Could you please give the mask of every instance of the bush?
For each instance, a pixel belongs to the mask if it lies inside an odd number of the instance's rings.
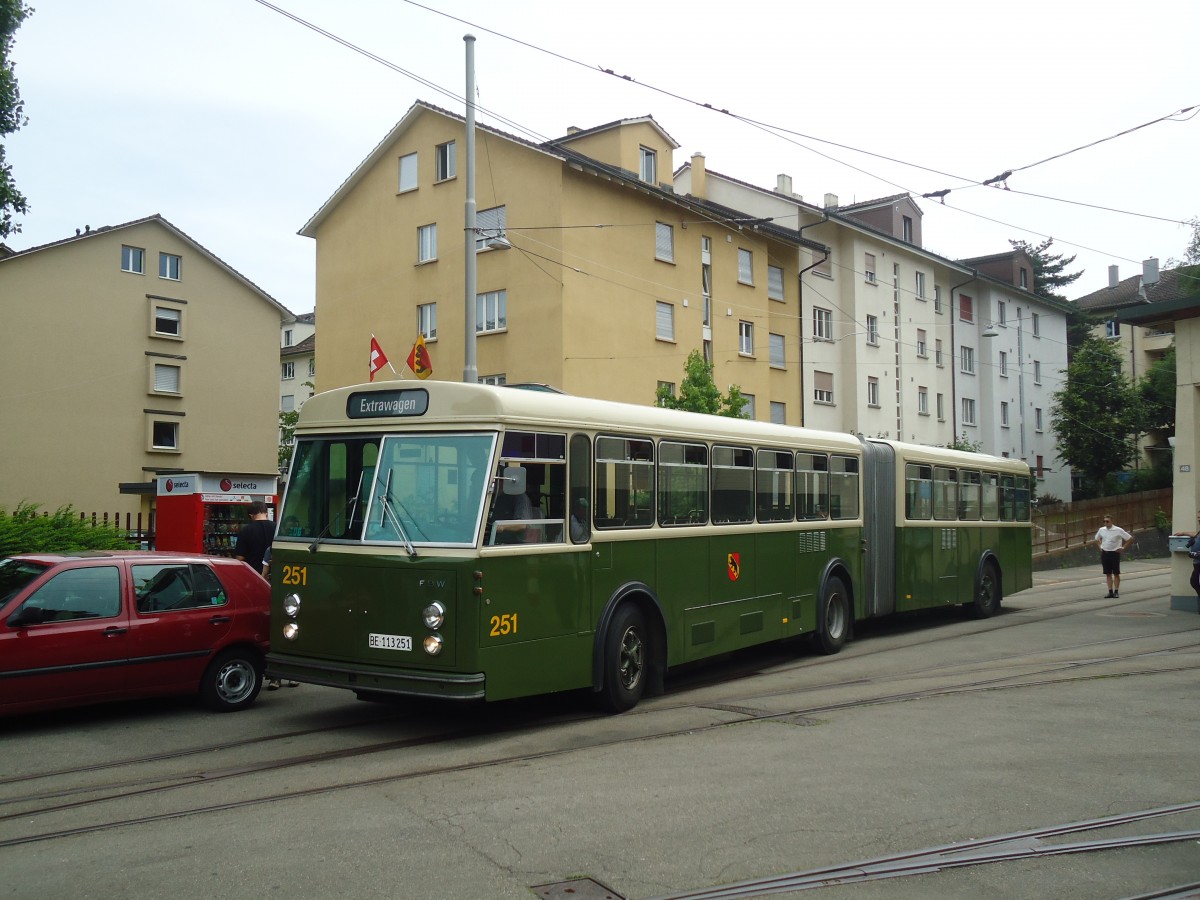
[[[93,524],[89,521],[81,520],[69,505],[59,508],[53,515],[40,513],[38,505],[23,501],[9,515],[0,509],[0,556],[31,552],[66,553],[99,549],[130,549],[130,542],[125,534],[114,525]]]

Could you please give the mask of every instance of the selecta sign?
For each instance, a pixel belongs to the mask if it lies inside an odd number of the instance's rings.
[[[253,495],[257,500],[274,496],[278,488],[278,478],[271,476],[251,476],[219,475],[192,473],[157,476],[156,480],[157,488],[156,493],[160,496],[175,496],[199,493],[214,495]]]

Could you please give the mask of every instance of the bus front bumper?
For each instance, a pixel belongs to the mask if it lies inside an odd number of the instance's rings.
[[[485,698],[485,673],[453,673],[419,670],[400,670],[356,664],[319,661],[276,653],[269,653],[266,662],[266,678],[283,679],[310,684],[347,689],[370,694],[418,697],[434,697],[458,700],[476,700]]]

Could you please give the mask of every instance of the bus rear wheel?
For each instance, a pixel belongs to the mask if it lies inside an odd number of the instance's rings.
[[[625,603],[617,609],[610,623],[604,643],[603,680],[598,697],[601,707],[610,712],[619,713],[633,708],[642,697],[647,679],[649,644],[645,618],[640,609],[631,603]]]
[[[990,561],[983,566],[976,584],[974,598],[970,603],[966,604],[972,616],[979,619],[988,618],[998,613],[1001,605],[1002,593],[1000,575],[995,563]]]
[[[817,613],[816,631],[814,635],[814,642],[818,650],[827,655],[835,654],[845,645],[850,629],[850,608],[848,591],[843,581],[835,576],[828,579],[823,589]]]

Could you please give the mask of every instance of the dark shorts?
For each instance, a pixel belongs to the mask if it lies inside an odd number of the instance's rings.
[[[1101,551],[1100,555],[1103,574],[1108,575],[1120,575],[1120,559],[1121,555],[1119,551]]]

